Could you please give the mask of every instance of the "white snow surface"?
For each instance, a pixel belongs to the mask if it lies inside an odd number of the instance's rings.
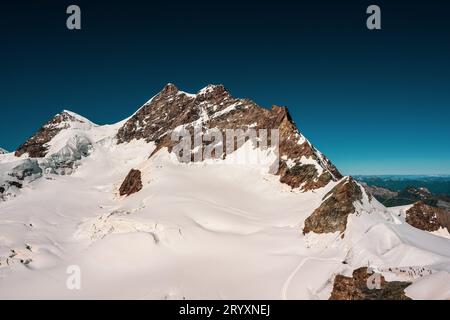
[[[335,274],[350,275],[354,269],[367,265],[383,273],[388,281],[397,280],[414,282],[407,290],[408,296],[418,299],[450,299],[450,290],[441,283],[449,280],[450,264],[450,239],[419,230],[405,223],[401,208],[387,208],[364,195],[363,204],[356,203],[357,213],[350,216],[344,238],[339,234],[301,234],[304,221],[321,203],[323,197],[339,182],[333,182],[319,190],[301,192],[279,182],[279,177],[269,173],[269,160],[263,165],[246,165],[237,161],[216,161],[186,164],[179,163],[165,148],[149,159],[155,145],[142,140],[118,145],[114,137],[121,124],[100,126],[85,122],[89,126],[64,129],[50,142],[49,157],[67,147],[74,137],[82,137],[92,144],[92,152],[81,160],[71,175],[48,174],[25,185],[17,196],[7,201],[0,201],[0,299],[301,299],[329,299]],[[118,196],[118,188],[132,168],[142,171],[143,190],[128,197]],[[68,267],[76,265],[81,269],[81,290],[71,290],[67,288]],[[23,160],[8,154],[0,156],[0,178]],[[260,158],[264,153],[256,150]],[[239,158],[239,152],[231,160]]]
[[[427,276],[408,287],[405,291],[407,295],[414,299],[423,300],[435,300],[439,299],[444,300],[448,300],[450,295],[450,274],[446,272],[440,272]],[[432,286],[433,291],[428,290]]]

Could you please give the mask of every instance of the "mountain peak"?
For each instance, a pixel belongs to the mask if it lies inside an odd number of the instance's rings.
[[[227,92],[227,91],[223,85],[219,84],[220,85],[209,84],[198,92],[197,94],[200,95],[219,94],[221,94]]]
[[[32,158],[42,158],[46,156],[48,149],[47,144],[58,134],[63,130],[71,128],[76,129],[88,130],[96,125],[86,118],[68,110],[64,110],[57,114],[40,128],[35,134],[18,148],[14,154],[18,157],[27,154]]]
[[[8,153],[8,151],[0,147],[0,154],[4,154]]]
[[[118,131],[117,138],[119,144],[136,140],[144,139],[148,142],[155,142],[157,147],[156,152],[166,146],[170,152],[174,144],[171,138],[171,132],[181,126],[189,130],[200,125],[203,129],[214,128],[224,132],[230,128],[246,130],[252,127],[259,129],[278,129],[280,133],[280,153],[283,158],[280,163],[280,169],[278,173],[281,177],[281,182],[285,183],[294,188],[301,188],[308,190],[324,187],[329,182],[339,180],[342,176],[333,164],[307,141],[299,132],[286,107],[274,106],[271,111],[261,107],[250,100],[233,98],[223,85],[209,85],[202,89],[196,95],[186,94],[171,84],[168,84],[161,93],[153,98],[124,124]]]
[[[238,101],[238,99],[233,98],[223,85],[215,85],[211,84],[198,91],[195,97],[198,102],[206,102],[211,105],[215,105],[217,106],[226,104],[229,102],[233,103]]]
[[[73,112],[66,109],[61,112],[55,115],[52,120],[50,120],[46,125],[53,124],[66,123],[64,124],[74,123],[78,123],[90,125],[95,125],[91,121],[84,117],[74,112]]]
[[[170,95],[178,93],[179,91],[178,87],[172,83],[167,83],[161,92],[162,95]]]

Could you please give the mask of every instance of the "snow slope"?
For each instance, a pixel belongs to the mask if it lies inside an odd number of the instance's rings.
[[[323,188],[302,192],[280,182],[279,177],[268,173],[270,168],[265,165],[247,165],[224,161],[181,164],[165,147],[149,158],[156,145],[139,139],[117,145],[114,136],[123,122],[109,126],[100,126],[85,122],[90,125],[62,130],[49,144],[49,154],[39,161],[40,165],[53,156],[70,153],[74,137],[83,137],[91,146],[89,154],[77,160],[77,166],[67,176],[43,171],[42,178],[29,181],[13,198],[0,202],[0,299],[96,299],[329,299],[335,274],[350,275],[353,270],[362,266],[369,266],[382,273],[388,281],[398,280],[415,282],[406,292],[411,298],[450,299],[450,288],[441,284],[450,278],[450,240],[409,226],[400,212],[406,208],[386,208],[375,200],[370,201],[365,193],[362,203],[358,202],[356,214],[350,214],[345,237],[338,233],[302,235],[303,222],[322,202],[323,197],[339,183],[333,181]],[[143,190],[128,197],[119,197],[118,190],[125,176],[133,168],[142,171]],[[81,272],[81,290],[69,290],[66,284],[68,266],[79,265]],[[0,159],[0,173],[5,174],[27,158],[4,154]]]

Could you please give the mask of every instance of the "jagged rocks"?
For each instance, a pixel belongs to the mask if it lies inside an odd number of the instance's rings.
[[[48,148],[47,144],[62,130],[70,127],[69,122],[84,122],[68,112],[64,111],[56,116],[39,129],[35,135],[34,135],[17,149],[14,156],[20,157],[24,154],[28,154],[32,158],[43,158],[47,154]]]
[[[450,233],[450,213],[440,208],[430,206],[421,201],[419,201],[406,211],[406,222],[414,227],[422,230],[431,232],[439,230],[441,228],[446,228]]]
[[[284,173],[280,176],[282,176],[280,180],[282,183],[286,183],[294,188],[298,188],[304,183],[309,181],[313,181],[317,176],[317,170],[315,166],[310,164],[306,165],[297,164],[290,168],[285,165]]]
[[[178,124],[188,123],[192,121],[197,117],[194,113],[193,103],[195,99],[192,96],[180,91],[173,84],[168,84],[162,91],[147,103],[120,128],[117,135],[118,144],[128,142],[134,139],[145,139],[147,142],[154,141],[158,143],[162,137],[175,128]]]
[[[348,277],[341,275],[337,275],[335,278],[332,292],[329,299],[332,300],[412,300],[404,294],[404,290],[412,283],[408,282],[393,281],[395,282],[387,282],[381,274],[379,276],[379,289],[368,285],[372,282],[372,279],[369,280],[373,273],[368,271],[368,268],[363,267],[353,271],[352,277]]]
[[[278,173],[281,176],[280,181],[294,188],[302,187],[303,191],[312,190],[320,188],[326,186],[329,182],[333,180],[333,176],[327,171],[319,175],[317,169],[315,165],[308,164],[304,165],[300,164],[297,164],[290,168],[283,162]]]
[[[143,186],[142,184],[141,171],[133,169],[132,169],[127,176],[123,182],[119,190],[120,195],[123,196],[128,196],[135,193],[139,192],[142,188]]]
[[[333,233],[337,231],[344,232],[346,228],[348,216],[356,211],[355,210],[354,202],[362,200],[363,194],[360,186],[350,177],[342,181],[327,194],[326,194],[320,207],[315,210],[312,215],[305,220],[305,225],[303,231],[304,235],[310,232],[321,233]]]
[[[273,129],[279,129],[279,151],[280,161],[277,174],[281,176],[281,181],[295,188],[301,187],[305,191],[323,187],[331,181],[337,181],[343,177],[333,164],[317,150],[300,134],[287,109],[283,107],[273,106],[271,110],[262,108],[250,100],[233,98],[222,85],[217,86],[211,85],[203,89],[195,95],[184,93],[172,84],[169,84],[157,95],[147,103],[119,129],[117,136],[118,143],[129,142],[134,139],[144,139],[148,142],[153,141],[157,144],[154,154],[166,146],[170,153],[177,142],[171,140],[171,133],[181,128],[188,131],[193,136],[195,128],[201,128],[205,132],[212,129],[218,129],[225,138],[226,129],[245,130],[252,128],[258,132],[262,129],[269,131]],[[300,169],[292,169],[287,162],[295,162]],[[225,158],[227,155],[225,150],[219,155],[215,155],[216,158]],[[195,159],[193,150],[190,158]],[[196,160],[203,160],[203,154]],[[318,166],[308,166],[312,162]],[[209,144],[203,143],[203,149]],[[227,143],[224,138],[223,146]]]

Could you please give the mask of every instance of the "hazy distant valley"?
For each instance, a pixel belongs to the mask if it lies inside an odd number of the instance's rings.
[[[355,178],[366,186],[378,201],[388,207],[398,206],[412,204],[418,201],[423,201],[429,205],[444,208],[450,211],[450,176],[402,175],[388,175],[376,176],[372,175],[370,176],[355,176]]]

